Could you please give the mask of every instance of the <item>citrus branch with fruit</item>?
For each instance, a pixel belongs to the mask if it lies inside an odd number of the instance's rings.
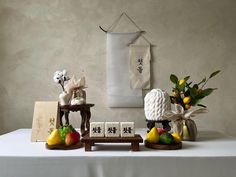
[[[171,74],[170,79],[174,86],[173,88],[172,86],[173,96],[170,96],[171,103],[175,104],[175,110],[166,110],[162,116],[162,120],[169,120],[173,121],[172,125],[173,133],[168,132],[165,130],[155,129],[157,128],[153,127],[146,137],[146,142],[153,144],[168,145],[177,145],[182,142],[180,140],[195,141],[197,136],[197,127],[195,123],[191,118],[199,114],[207,113],[208,111],[205,105],[200,104],[203,98],[210,95],[217,88],[205,88],[208,81],[213,77],[220,73],[220,70],[219,70],[212,73],[208,78],[204,78],[198,83],[194,83],[190,80],[190,76],[187,76],[183,79],[178,79],[177,75]],[[195,110],[189,110],[193,106],[198,106],[202,107]],[[164,104],[159,102],[161,109]],[[181,146],[173,146],[177,148]],[[147,145],[149,144],[144,144]]]
[[[191,108],[191,106],[196,106],[207,107],[204,105],[200,104],[201,100],[207,96],[209,96],[213,91],[217,89],[218,88],[205,88],[206,85],[209,80],[220,72],[220,70],[218,70],[214,72],[207,78],[206,77],[202,79],[199,83],[193,83],[192,81],[188,81],[190,80],[190,76],[186,76],[184,79],[180,79],[180,81],[177,76],[173,74],[170,75],[170,79],[174,86],[172,89],[173,93],[173,96],[170,96],[171,100],[171,103],[180,105],[185,109],[183,110],[187,110]]]

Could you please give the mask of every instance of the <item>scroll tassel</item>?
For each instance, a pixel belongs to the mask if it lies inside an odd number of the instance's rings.
[[[183,140],[189,140],[190,136],[189,137],[189,132],[185,122],[185,119],[183,122]]]

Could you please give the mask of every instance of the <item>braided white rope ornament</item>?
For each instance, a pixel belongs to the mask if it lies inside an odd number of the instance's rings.
[[[156,121],[163,120],[162,117],[166,111],[170,111],[171,109],[171,104],[170,97],[167,92],[164,91],[160,89],[153,89],[145,96],[144,101],[144,108],[146,119],[149,120]]]

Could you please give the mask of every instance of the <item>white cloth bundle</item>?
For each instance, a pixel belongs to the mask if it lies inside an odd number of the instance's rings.
[[[160,89],[153,89],[148,93],[147,93],[144,99],[144,106],[145,116],[147,120],[159,121],[164,119],[162,117],[165,113],[166,112],[171,110],[171,102],[170,97],[167,92]]]
[[[132,89],[149,89],[150,87],[150,45],[136,45],[132,44],[131,46],[130,44],[130,85]]]
[[[107,97],[109,107],[143,107],[143,103],[142,90],[137,90],[131,89],[130,84],[129,61],[129,48],[128,44],[135,40],[140,34],[140,32],[123,33],[119,33],[107,32]]]

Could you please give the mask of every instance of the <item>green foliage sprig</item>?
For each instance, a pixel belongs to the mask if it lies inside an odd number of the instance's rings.
[[[174,86],[172,89],[173,93],[173,96],[170,96],[171,100],[172,103],[179,104],[186,110],[187,110],[192,106],[196,106],[207,107],[204,105],[200,104],[201,100],[207,96],[209,96],[213,91],[217,89],[218,88],[205,88],[205,86],[209,80],[210,79],[220,73],[220,70],[218,70],[214,72],[207,78],[205,76],[199,83],[195,83],[195,85],[192,81],[188,81],[190,80],[190,76],[187,76],[182,79],[179,80],[177,76],[173,74],[170,75],[170,79]]]

